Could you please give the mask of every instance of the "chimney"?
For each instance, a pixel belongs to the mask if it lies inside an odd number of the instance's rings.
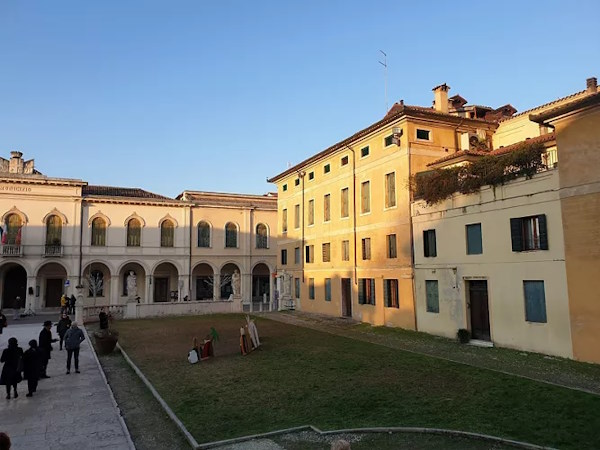
[[[23,173],[23,163],[22,159],[23,153],[18,151],[11,151],[11,158],[9,164],[9,172],[12,173]]]
[[[448,92],[451,88],[444,83],[444,84],[437,86],[432,89],[434,93],[434,104],[435,110],[444,113],[448,113]]]
[[[597,79],[596,77],[593,77],[586,79],[586,85],[587,89],[586,89],[588,93],[596,93],[597,91]]]

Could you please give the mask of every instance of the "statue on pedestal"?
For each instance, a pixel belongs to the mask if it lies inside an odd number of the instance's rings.
[[[234,297],[240,295],[240,279],[241,277],[239,271],[236,269],[232,275],[231,278],[231,283]]]
[[[130,270],[126,280],[127,294],[130,300],[131,299],[135,299],[137,296],[137,278],[135,272],[132,270]]]

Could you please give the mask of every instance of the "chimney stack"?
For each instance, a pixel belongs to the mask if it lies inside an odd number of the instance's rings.
[[[451,88],[444,83],[444,84],[435,87],[431,90],[434,92],[434,106],[435,110],[444,113],[448,113],[448,92]]]
[[[595,77],[591,77],[586,80],[586,89],[588,93],[596,93],[597,91],[597,78]]]

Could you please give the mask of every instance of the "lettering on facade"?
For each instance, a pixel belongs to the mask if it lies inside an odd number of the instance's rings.
[[[31,187],[20,186],[8,185],[0,185],[0,191],[17,192],[31,192]]]

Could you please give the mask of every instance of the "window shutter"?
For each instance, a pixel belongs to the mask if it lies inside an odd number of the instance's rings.
[[[358,282],[359,300],[359,304],[364,304],[365,302],[365,286],[364,284],[365,280],[363,279],[359,279]]]
[[[424,232],[423,230],[423,238],[424,252],[424,256],[427,257],[430,255],[429,251],[428,232],[426,229]]]
[[[371,291],[371,300],[370,304],[374,305],[376,304],[375,289],[375,279],[370,279]]]
[[[510,221],[511,232],[512,252],[521,252],[523,249],[522,223],[522,218],[511,218]]]
[[[391,305],[390,292],[389,285],[390,281],[388,280],[384,280],[384,302],[386,307],[392,306]]]
[[[540,249],[543,250],[549,250],[548,241],[547,226],[546,215],[542,214],[537,216],[538,220],[539,229]]]
[[[430,230],[430,234],[431,242],[429,248],[430,246],[431,255],[432,257],[436,257],[437,256],[436,239],[436,235],[435,230]]]

